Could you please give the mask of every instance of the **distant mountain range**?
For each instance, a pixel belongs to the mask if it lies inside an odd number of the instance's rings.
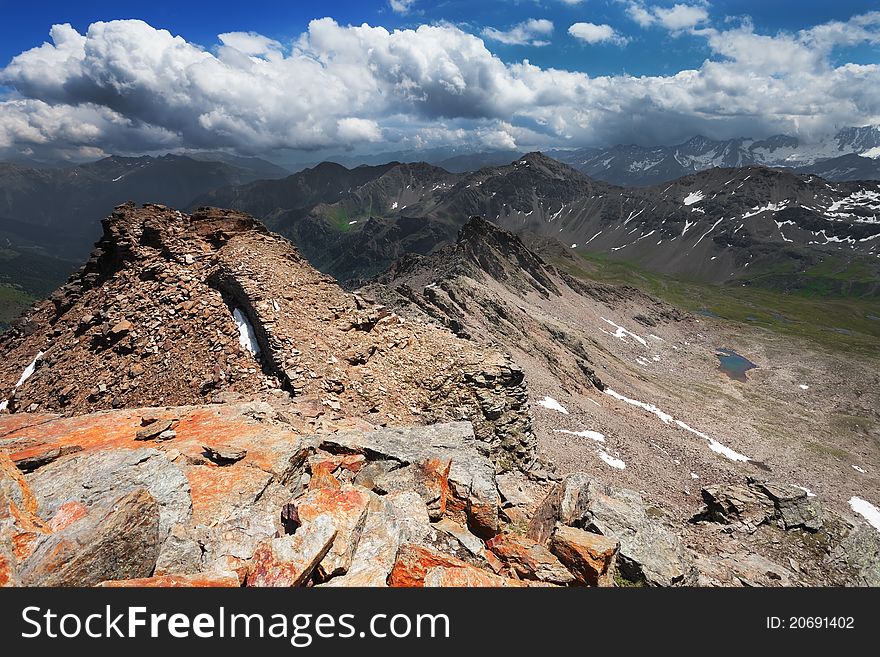
[[[660,272],[714,283],[753,278],[761,271],[775,270],[783,286],[797,285],[794,274],[832,252],[837,259],[866,258],[871,272],[878,267],[880,183],[870,182],[880,161],[865,156],[880,152],[880,133],[875,128],[845,130],[825,145],[802,147],[789,137],[719,142],[696,138],[679,147],[656,149],[652,160],[636,147],[611,149],[618,159],[591,154],[576,167],[538,153],[508,159],[510,151],[457,155],[443,167],[424,163],[393,162],[351,168],[328,162],[283,178],[284,170],[262,160],[215,153],[132,158],[114,157],[74,167],[43,169],[0,163],[0,281],[37,297],[49,293],[85,258],[100,230],[100,220],[123,201],[158,203],[182,209],[208,205],[245,210],[294,241],[315,266],[345,282],[374,276],[406,253],[427,254],[453,240],[468,217],[480,215],[516,233],[528,232],[560,241],[566,248],[592,252]],[[630,170],[637,159],[641,180],[659,178],[664,182],[636,187],[614,185],[602,179]],[[877,284],[847,289],[869,294]],[[832,151],[852,151],[834,158],[820,157]],[[788,169],[768,168],[774,162],[787,162]],[[577,161],[571,152],[553,154]]]
[[[4,256],[0,259],[0,282],[10,282],[37,296],[47,294],[77,266],[85,260],[101,230],[100,221],[118,204],[131,200],[139,203],[154,202],[176,207],[186,206],[195,196],[218,187],[243,184],[259,178],[285,176],[288,172],[264,160],[237,157],[219,153],[196,153],[191,156],[169,155],[158,157],[145,156],[136,158],[110,157],[91,163],[68,167],[38,168],[11,163],[0,163],[0,247]]]
[[[741,138],[719,141],[697,136],[679,145],[646,147],[634,145],[618,145],[608,149],[587,148],[568,151],[548,151],[549,155],[594,178],[626,186],[644,186],[666,182],[699,171],[717,167],[727,168],[757,165],[778,168],[790,168],[805,173],[814,173],[832,180],[880,179],[880,161],[873,159],[880,157],[880,126],[846,128],[841,130],[832,137],[816,143],[803,143],[794,137],[779,135],[760,140]]]
[[[254,214],[275,230],[293,239],[313,264],[343,281],[376,275],[405,253],[426,254],[455,240],[458,231],[469,216],[480,215],[509,230],[554,238],[569,248],[635,264],[654,271],[715,283],[752,279],[761,273],[774,272],[773,286],[798,287],[798,274],[830,257],[829,263],[861,258],[872,271],[878,269],[877,256],[880,245],[880,182],[828,182],[816,176],[756,166],[700,171],[667,184],[641,188],[623,188],[592,179],[566,165],[536,152],[501,167],[488,167],[468,174],[455,174],[427,164],[393,164],[349,170],[329,163],[286,178],[213,191],[198,199],[196,205],[228,206]],[[837,291],[855,294],[877,294],[877,277],[853,285],[843,280]]]
[[[763,139],[743,138],[717,140],[696,136],[681,144],[666,146],[617,145],[609,148],[582,148],[570,150],[557,149],[544,151],[546,155],[567,164],[595,179],[623,186],[646,186],[667,182],[692,173],[714,167],[728,168],[755,165],[796,170],[801,173],[812,173],[834,181],[880,179],[880,126],[846,127],[831,137],[815,142],[804,142],[788,135],[778,135]],[[366,156],[339,155],[325,158],[351,168],[363,165],[376,166],[393,160],[405,163],[426,162],[455,173],[474,171],[480,168],[505,164],[523,155],[522,151],[500,149],[480,151],[466,151],[450,148],[389,152]],[[305,163],[290,167],[295,171],[306,168]]]

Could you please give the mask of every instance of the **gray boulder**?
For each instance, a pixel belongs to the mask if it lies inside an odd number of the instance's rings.
[[[20,574],[23,585],[58,586],[94,586],[103,581],[141,578],[151,576],[155,567],[160,545],[159,534],[160,514],[158,501],[145,489],[141,488],[120,497],[104,508],[93,506],[89,514],[63,530],[45,537],[21,566]]]
[[[27,482],[40,504],[40,516],[51,517],[62,503],[73,501],[89,506],[106,506],[120,495],[145,487],[158,504],[160,517],[159,533],[163,540],[174,525],[189,522],[192,514],[192,502],[189,483],[185,474],[160,451],[152,448],[130,450],[122,449],[106,450],[75,455],[50,463],[27,476]]]
[[[321,448],[333,453],[364,453],[369,460],[396,461],[403,466],[422,463],[432,460],[451,461],[448,480],[453,506],[460,507],[466,515],[469,528],[478,536],[491,536],[498,532],[498,511],[500,499],[495,480],[495,468],[491,460],[478,452],[472,425],[468,421],[417,427],[382,429],[368,432],[348,431],[321,437]]]
[[[694,571],[691,557],[675,533],[670,529],[662,511],[645,503],[638,493],[602,485],[583,473],[575,473],[568,476],[554,488],[536,512],[529,526],[528,537],[545,544],[552,535],[556,522],[620,540],[618,570],[626,580],[658,586],[666,586],[690,583]]]

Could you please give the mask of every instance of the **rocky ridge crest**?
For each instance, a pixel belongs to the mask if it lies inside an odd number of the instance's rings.
[[[330,278],[314,270],[288,241],[271,233],[253,218],[239,212],[202,208],[191,215],[153,204],[139,209],[130,204],[121,206],[104,221],[104,233],[86,266],[47,300],[38,304],[0,338],[0,381],[10,383],[0,394],[10,412],[58,412],[69,415],[114,408],[199,404],[219,399],[272,399],[313,431],[324,422],[358,419],[370,425],[413,425],[465,419],[473,422],[484,453],[491,454],[500,468],[534,466],[535,454],[522,371],[505,353],[456,338],[443,329],[404,319],[369,299],[345,292]],[[11,385],[30,364],[33,372],[19,386]]]

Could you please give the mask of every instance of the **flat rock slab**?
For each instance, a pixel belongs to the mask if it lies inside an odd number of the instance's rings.
[[[0,414],[0,447],[17,463],[52,454],[63,454],[73,448],[84,453],[112,449],[141,449],[145,444],[134,440],[143,418],[166,415],[177,420],[174,439],[156,444],[156,448],[174,452],[194,463],[209,462],[204,453],[204,445],[213,445],[219,436],[223,436],[223,449],[232,452],[247,451],[246,463],[280,477],[290,473],[291,463],[307,456],[298,454],[304,444],[289,426],[273,419],[278,415],[273,406],[260,402],[165,408],[125,409],[97,412],[82,416],[66,417],[50,414]]]
[[[22,565],[20,573],[22,584],[48,586],[93,586],[106,580],[139,578],[148,576],[153,572],[159,552],[159,504],[146,489],[141,488],[123,496],[104,509],[95,508],[91,514],[61,531],[46,537]]]
[[[162,540],[174,525],[189,522],[192,514],[192,502],[189,481],[181,468],[169,461],[161,451],[151,448],[144,448],[138,443],[138,449],[83,451],[54,462],[27,475],[28,484],[40,503],[40,516],[51,517],[66,503],[77,502],[89,507],[109,505],[112,500],[125,493],[141,488],[147,489],[159,505],[160,523],[159,530]]]
[[[321,447],[331,452],[358,453],[365,454],[370,460],[398,462],[405,466],[435,460],[450,462],[448,477],[450,496],[446,506],[465,515],[469,526],[477,535],[492,536],[498,531],[498,509],[501,501],[495,480],[495,469],[493,463],[477,451],[472,425],[468,421],[417,427],[383,429],[369,432],[340,432],[327,436],[321,436]]]

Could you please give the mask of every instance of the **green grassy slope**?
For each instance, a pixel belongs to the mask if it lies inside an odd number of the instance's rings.
[[[633,286],[683,309],[695,312],[705,312],[736,323],[762,327],[782,334],[806,338],[828,349],[858,352],[875,356],[880,350],[880,297],[845,294],[845,290],[861,290],[853,284],[860,280],[867,286],[877,287],[870,270],[858,270],[859,265],[836,262],[823,263],[802,276],[795,292],[780,291],[771,285],[762,286],[769,274],[761,272],[752,278],[723,286],[712,285],[679,279],[646,271],[625,263],[611,261],[599,255],[580,252],[581,261],[553,258],[553,264],[577,277]],[[828,285],[828,280],[836,280],[846,285]]]

